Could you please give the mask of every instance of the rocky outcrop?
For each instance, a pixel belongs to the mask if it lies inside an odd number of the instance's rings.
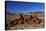
[[[7,27],[5,28],[9,27],[11,27],[22,24],[30,24],[28,25],[35,24],[41,24],[42,23],[42,19],[41,19],[38,17],[34,15],[22,14],[18,15],[12,16],[7,16],[7,20],[6,23],[7,21],[6,25]],[[7,26],[7,24],[8,24],[8,25]],[[9,29],[10,29],[11,28],[9,28]]]

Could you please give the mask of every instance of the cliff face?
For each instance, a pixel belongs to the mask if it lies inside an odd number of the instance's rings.
[[[30,29],[31,27],[36,27],[36,28],[38,27],[38,29],[42,23],[42,27],[44,24],[43,24],[43,21],[45,20],[41,19],[35,15],[31,15],[31,14],[19,14],[19,15],[14,15],[14,16],[7,16],[7,20],[6,21],[7,23],[6,23],[6,29],[13,29],[11,27],[14,27],[14,26],[20,26],[21,25],[20,29],[22,26],[25,27],[26,26],[28,27],[28,24],[30,26]],[[10,28],[7,28],[7,27],[10,27]],[[7,25],[7,24],[9,24]],[[15,29],[15,28],[14,28]],[[17,28],[16,28],[17,29]]]

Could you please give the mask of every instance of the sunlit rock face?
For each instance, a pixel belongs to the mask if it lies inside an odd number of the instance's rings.
[[[6,25],[6,29],[11,29],[9,30],[14,29],[21,29],[24,28],[22,29],[33,28],[40,28],[44,27],[44,21],[43,23],[44,19],[42,18],[45,18],[41,16],[40,18],[39,14],[37,17],[36,14],[32,15],[33,14],[18,14],[16,15],[12,16],[14,15],[8,16],[7,17],[6,23],[7,21]],[[39,17],[38,18],[38,16],[39,16]],[[8,24],[8,25],[7,26],[7,24]],[[8,27],[10,28],[7,28]]]

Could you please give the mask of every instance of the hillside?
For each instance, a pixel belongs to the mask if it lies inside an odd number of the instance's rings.
[[[6,22],[6,30],[12,30],[21,29],[25,29],[38,28],[43,28],[44,26],[44,15],[40,13],[38,14],[17,14],[13,16],[14,15],[7,15],[6,19],[7,17]],[[40,17],[40,15],[41,15],[41,16]]]

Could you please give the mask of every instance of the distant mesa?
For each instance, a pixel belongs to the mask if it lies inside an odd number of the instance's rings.
[[[16,13],[6,12],[6,14],[10,15],[14,15]]]
[[[8,15],[12,15],[19,14],[34,14],[43,13],[45,12],[38,11],[37,12],[33,12],[25,13],[15,13],[7,12]]]
[[[36,12],[31,12],[28,14],[35,14],[39,13],[43,13],[45,12],[38,11]]]

